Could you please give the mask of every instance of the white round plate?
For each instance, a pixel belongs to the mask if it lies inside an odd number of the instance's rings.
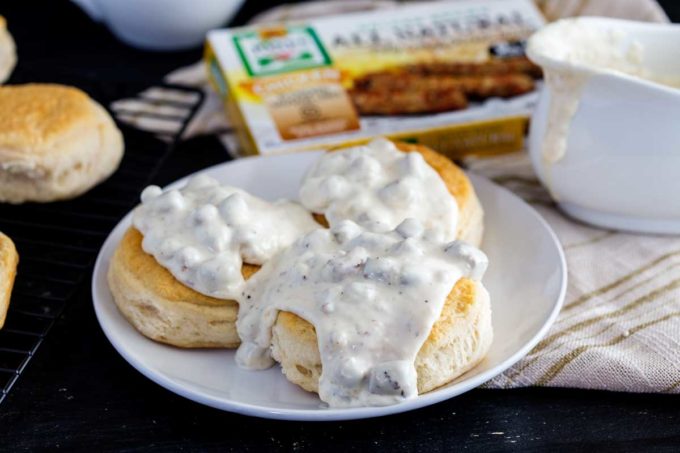
[[[114,229],[102,247],[95,266],[92,285],[94,306],[100,325],[113,346],[134,367],[150,379],[173,392],[200,403],[225,410],[258,417],[295,420],[341,420],[366,418],[402,412],[437,403],[472,389],[504,371],[529,352],[545,334],[561,308],[566,286],[566,265],[560,245],[551,229],[532,208],[515,195],[483,178],[471,175],[471,179],[485,211],[485,233],[482,248],[488,255],[490,264],[483,281],[490,293],[493,313],[494,339],[490,352],[482,363],[450,384],[397,405],[382,407],[339,409],[325,408],[315,394],[305,392],[285,379],[278,367],[263,371],[247,371],[237,367],[232,350],[185,350],[157,343],[139,334],[118,311],[108,288],[106,277],[110,259],[119,241],[131,223],[129,214]],[[272,200],[283,197],[296,199],[299,183],[306,169],[318,156],[317,151],[271,157],[253,157],[219,165],[200,171],[225,183],[242,188],[258,196]],[[182,186],[184,179],[173,184]]]

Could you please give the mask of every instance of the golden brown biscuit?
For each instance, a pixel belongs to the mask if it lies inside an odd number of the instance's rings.
[[[3,327],[10,301],[13,286],[16,274],[19,257],[14,244],[10,238],[0,232],[0,329]]]
[[[489,296],[482,284],[464,277],[456,283],[446,301],[440,316],[419,353],[415,363],[418,376],[418,392],[423,393],[446,384],[478,364],[487,353],[493,337]],[[315,330],[312,324],[290,312],[280,312],[273,330],[272,345],[272,356],[281,364],[283,372],[290,381],[309,391],[318,392],[318,384],[322,368]],[[425,146],[396,142],[397,148],[405,152],[419,152],[427,163],[438,173],[457,202],[459,210],[458,238],[478,246],[481,242],[483,231],[483,211],[472,185],[464,172],[449,159]],[[313,215],[321,225],[328,226],[327,219],[318,213]]]
[[[482,284],[466,278],[457,282],[448,296],[439,318],[434,324],[429,336],[421,348],[416,358],[415,364],[418,377],[417,385],[419,393],[427,392],[450,382],[479,363],[487,353],[493,337],[491,323],[491,312],[488,294]],[[282,370],[288,380],[310,392],[317,392],[322,366],[315,329],[312,324],[290,312],[280,312],[273,330],[272,345],[272,356],[281,364]]]
[[[456,200],[459,210],[459,218],[457,228],[457,238],[476,246],[481,244],[483,233],[483,210],[471,183],[463,171],[447,157],[423,145],[396,142],[398,149],[405,152],[417,152],[421,154],[426,162],[439,174],[451,194]]]
[[[122,135],[105,109],[77,88],[52,84],[28,84],[0,87],[0,201],[15,203],[30,201],[46,202],[74,197],[88,190],[106,178],[117,169],[123,154],[123,142]]]
[[[141,245],[143,237],[139,231],[131,227],[123,237],[111,260],[108,275],[109,286],[119,310],[136,329],[151,339],[176,346],[188,348],[233,348],[238,346],[240,342],[235,326],[238,310],[237,301],[219,299],[203,295],[184,285],[174,278],[171,273],[159,264],[154,257],[144,252]],[[258,270],[259,266],[244,264],[242,268],[242,275],[247,279]]]

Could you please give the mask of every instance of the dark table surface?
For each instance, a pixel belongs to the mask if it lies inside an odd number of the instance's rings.
[[[113,350],[95,320],[88,284],[84,286],[57,323],[0,408],[0,449],[10,451],[51,449],[74,450],[222,450],[233,451],[292,450],[359,450],[378,449],[386,451],[514,450],[533,451],[573,450],[632,451],[680,451],[680,397],[674,396],[540,388],[513,390],[475,390],[445,402],[412,412],[378,419],[347,422],[317,423],[269,421],[222,412],[185,400],[149,381],[131,367]],[[118,43],[104,27],[93,23],[70,2],[61,0],[41,1],[2,1],[0,14],[5,15],[19,48],[19,81],[31,74],[35,80],[73,80],[74,85],[85,76],[118,83],[127,82],[131,96],[138,88],[158,81],[171,69],[199,60],[201,49],[171,53],[151,53],[135,50]],[[193,171],[226,160],[225,152],[213,137],[191,139],[175,149],[158,174],[157,183],[164,184]],[[241,24],[257,12],[279,2],[248,2],[234,21]],[[679,2],[663,2],[671,18],[678,20]]]

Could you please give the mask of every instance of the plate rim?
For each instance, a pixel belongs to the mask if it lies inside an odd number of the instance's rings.
[[[217,409],[244,415],[270,419],[300,421],[336,421],[361,419],[385,416],[417,409],[448,400],[479,386],[504,372],[528,354],[546,334],[555,321],[563,305],[566,294],[568,275],[566,258],[560,242],[552,228],[536,209],[514,193],[483,176],[465,171],[475,188],[478,184],[488,185],[521,203],[528,212],[546,231],[558,254],[560,270],[560,287],[558,295],[550,313],[536,333],[520,348],[507,358],[492,368],[437,392],[429,392],[399,404],[388,406],[327,409],[276,409],[231,400],[227,400],[189,390],[161,373],[156,372],[134,357],[116,338],[116,334],[109,330],[108,322],[98,299],[98,280],[103,278],[105,283],[108,264],[104,262],[106,249],[110,248],[114,234],[122,225],[131,224],[131,210],[114,226],[99,250],[92,273],[91,294],[97,321],[107,339],[118,353],[135,369],[153,382],[172,392],[190,400]],[[284,158],[297,155],[295,153],[275,156],[251,156],[210,166],[185,176],[164,187],[169,187],[181,184],[187,179],[197,174],[255,160]],[[313,155],[320,152],[307,152],[299,154]]]

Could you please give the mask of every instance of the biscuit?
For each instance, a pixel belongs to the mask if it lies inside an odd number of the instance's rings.
[[[0,84],[5,82],[11,74],[16,64],[17,59],[15,43],[11,35],[7,29],[6,19],[0,15]]]
[[[396,147],[403,152],[417,152],[421,154],[426,162],[437,172],[444,182],[449,192],[456,200],[459,211],[459,216],[456,237],[477,247],[481,244],[483,233],[483,210],[472,185],[463,171],[447,157],[423,145],[409,144],[402,142],[395,142]],[[328,227],[327,219],[320,213],[314,213],[315,220],[322,225]],[[341,151],[341,148],[332,151]]]
[[[461,168],[456,165],[447,157],[423,145],[409,144],[397,141],[396,145],[399,150],[406,152],[417,152],[421,154],[426,162],[439,174],[451,194],[457,202],[459,213],[456,237],[477,247],[481,244],[483,233],[483,209],[471,183]]]
[[[10,301],[11,294],[16,274],[19,257],[14,244],[10,238],[0,232],[0,329],[3,327]]]
[[[78,196],[108,177],[117,169],[123,154],[123,142],[122,135],[105,109],[77,88],[51,84],[28,84],[0,87],[0,201],[15,203],[30,201],[45,202],[71,198]]]
[[[452,381],[481,362],[489,349],[493,338],[491,319],[491,311],[488,293],[481,283],[463,277],[455,285],[446,300],[441,314],[415,359],[418,392],[422,394]],[[283,373],[289,381],[311,392],[318,392],[319,381],[322,371],[322,366],[315,329],[312,324],[292,313],[281,311],[272,331],[272,357],[281,364]]]
[[[448,296],[441,313],[416,358],[415,363],[418,379],[417,384],[419,393],[427,392],[450,382],[481,362],[489,350],[493,337],[490,302],[488,293],[481,283],[463,277],[456,283]],[[272,357],[281,364],[282,370],[288,380],[308,391],[317,392],[322,369],[315,329],[313,325],[293,313],[281,311],[272,331]],[[477,246],[481,243],[483,232],[483,210],[472,185],[464,172],[449,159],[425,146],[395,142],[397,148],[405,152],[419,152],[427,163],[439,174],[451,194],[456,200],[459,209],[458,238]],[[317,213],[314,218],[323,225],[328,225],[324,216]]]
[[[154,257],[144,252],[142,248],[142,234],[134,228],[130,228],[123,237],[111,260],[108,273],[109,286],[116,304],[123,315],[142,334],[156,341],[184,348],[236,348],[240,342],[235,326],[238,310],[237,301],[219,299],[203,295],[177,281],[172,274],[159,264]],[[258,270],[259,266],[243,264],[242,273],[246,279]]]

